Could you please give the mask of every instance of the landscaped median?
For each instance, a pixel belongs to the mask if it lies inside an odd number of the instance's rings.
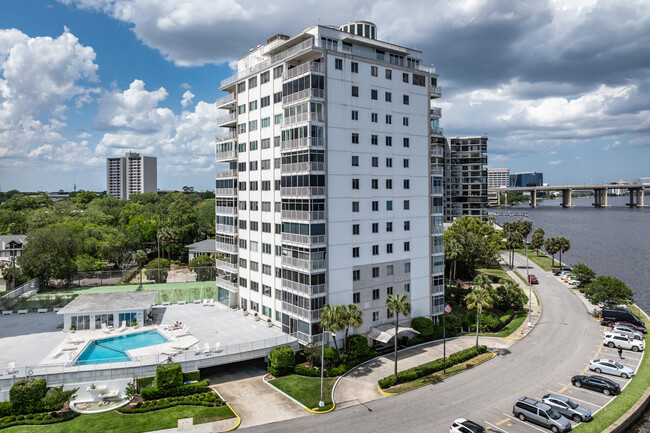
[[[495,356],[487,350],[487,346],[481,346],[465,349],[450,355],[445,360],[441,358],[398,372],[396,381],[394,375],[388,376],[378,381],[379,388],[385,392],[392,393],[398,393],[439,381],[445,377],[455,374],[468,368],[471,368]],[[442,373],[445,368],[445,364],[447,369],[447,373]]]
[[[332,389],[337,379],[334,377],[324,377],[323,394],[324,407],[319,407],[320,395],[320,377],[309,377],[294,374],[273,379],[268,382],[286,394],[290,396],[308,409],[314,412],[326,412],[333,408],[332,396]]]

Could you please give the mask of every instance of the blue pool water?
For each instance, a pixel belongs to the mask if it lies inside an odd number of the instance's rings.
[[[79,357],[75,360],[74,365],[83,365],[126,361],[132,360],[126,353],[127,350],[135,349],[164,343],[168,341],[162,334],[155,330],[132,334],[116,336],[98,340],[91,341],[84,350]]]

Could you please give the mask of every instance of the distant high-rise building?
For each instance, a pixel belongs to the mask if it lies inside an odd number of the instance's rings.
[[[533,172],[522,172],[520,173],[510,174],[510,187],[522,187],[539,186],[543,186],[543,173]]]
[[[505,168],[487,168],[487,180],[488,188],[492,188],[507,187],[510,185],[510,178],[509,169]]]
[[[476,136],[474,137],[459,137],[446,139],[445,156],[445,204],[444,215],[445,221],[450,222],[454,219],[465,215],[483,217],[487,215],[488,196],[487,191],[487,171],[485,167],[487,163],[487,136]]]
[[[138,153],[128,152],[125,157],[107,158],[106,174],[107,178],[107,194],[112,195],[119,199],[128,199],[132,193],[136,193],[153,192],[157,191],[157,157],[140,156]]]

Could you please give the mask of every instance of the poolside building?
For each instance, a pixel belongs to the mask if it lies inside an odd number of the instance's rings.
[[[57,313],[63,316],[64,322],[64,330],[87,330],[100,329],[104,323],[109,327],[119,327],[124,321],[127,327],[133,326],[134,321],[139,326],[143,326],[146,318],[155,303],[157,291],[97,294],[80,295]]]

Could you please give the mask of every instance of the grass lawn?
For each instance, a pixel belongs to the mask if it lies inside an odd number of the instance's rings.
[[[616,398],[604,408],[594,415],[594,421],[587,423],[582,423],[573,430],[582,433],[601,432],[603,431],[627,412],[643,395],[650,386],[650,357],[646,356],[644,351],[643,358],[636,375]],[[642,314],[636,306],[630,306],[634,314],[646,322],[646,327],[650,326],[650,323],[644,314]]]
[[[178,406],[170,408],[141,414],[123,414],[113,411],[100,414],[82,415],[70,421],[48,426],[16,426],[3,430],[8,433],[36,432],[55,433],[119,432],[124,433],[136,433],[177,427],[178,419],[193,417],[195,424],[216,421],[235,417],[234,413],[226,406],[212,408],[197,406]]]
[[[552,264],[553,261],[551,256],[545,254],[540,252],[539,257],[534,250],[529,250],[528,253],[529,260],[535,263],[543,269],[549,271],[553,269]],[[526,249],[515,249],[515,252],[519,253],[525,256],[526,253]],[[558,257],[560,256],[556,254],[555,260],[554,261],[555,267],[559,267],[559,262]]]
[[[326,404],[322,409],[318,406],[320,399],[320,377],[309,377],[292,374],[271,380],[270,383],[307,407],[313,410],[329,410],[332,406],[332,401],[331,396],[332,388],[337,378],[324,378],[323,393],[323,400]]]
[[[480,355],[470,360],[460,364],[455,365],[446,369],[446,374],[441,371],[437,372],[430,375],[419,378],[410,382],[402,383],[384,390],[385,392],[392,393],[401,393],[433,383],[437,382],[446,378],[452,376],[482,363],[492,358],[495,354],[488,352]]]
[[[479,333],[479,336],[499,337],[504,338],[502,337],[507,337],[520,328],[520,327],[526,319],[529,314],[525,311],[520,311],[511,321],[507,326],[500,331],[495,333]]]
[[[514,282],[504,269],[500,268],[495,269],[481,268],[476,270],[479,273],[485,274],[492,278],[494,281],[505,280],[512,281]]]

